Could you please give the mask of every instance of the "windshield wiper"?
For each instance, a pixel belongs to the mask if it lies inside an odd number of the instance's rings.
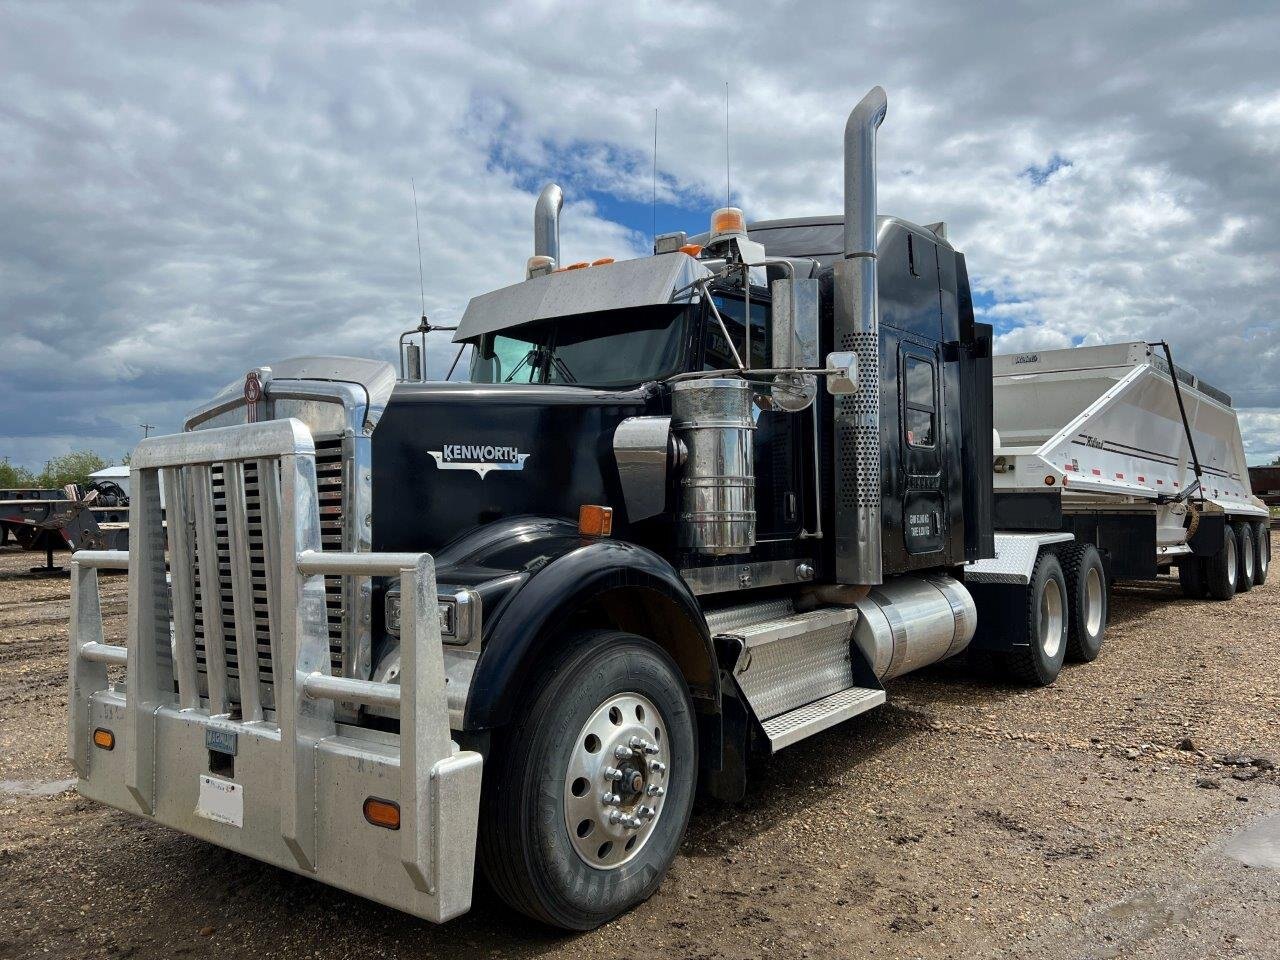
[[[537,347],[528,352],[520,362],[502,382],[510,383],[521,369],[532,362],[535,366],[539,361],[541,352]]]

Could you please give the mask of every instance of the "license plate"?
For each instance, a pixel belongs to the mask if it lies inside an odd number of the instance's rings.
[[[232,756],[237,755],[237,746],[238,734],[234,731],[229,731],[206,727],[205,732],[206,749]]]
[[[195,811],[197,815],[207,819],[241,828],[243,824],[243,786],[237,783],[205,775],[200,775],[198,799]]]

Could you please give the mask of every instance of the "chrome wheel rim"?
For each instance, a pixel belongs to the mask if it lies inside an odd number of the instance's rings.
[[[1102,578],[1100,573],[1095,567],[1089,569],[1086,574],[1085,581],[1084,598],[1086,607],[1085,612],[1085,619],[1086,629],[1089,636],[1096,636],[1101,632],[1104,600]]]
[[[564,782],[564,816],[569,838],[577,855],[590,866],[604,870],[620,867],[639,854],[652,835],[663,812],[670,764],[668,731],[656,706],[645,696],[629,692],[611,696],[594,711],[580,730],[572,748]]]
[[[1259,572],[1264,578],[1268,572],[1270,555],[1270,540],[1269,531],[1264,531],[1259,552]]]
[[[1247,579],[1252,580],[1254,576],[1254,552],[1252,548],[1252,543],[1247,546],[1250,547],[1244,551],[1243,561],[1244,563],[1244,575]]]
[[[1228,535],[1225,542],[1225,547],[1227,555],[1227,568],[1228,582],[1230,586],[1234,587],[1236,583],[1238,570],[1237,561],[1237,553],[1234,533],[1233,535],[1228,528]]]
[[[1056,659],[1062,645],[1065,620],[1063,613],[1065,605],[1061,588],[1056,581],[1050,580],[1045,586],[1040,599],[1038,620],[1041,648],[1048,659]]]

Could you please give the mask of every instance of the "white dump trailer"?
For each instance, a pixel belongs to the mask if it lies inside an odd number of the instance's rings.
[[[1041,557],[1055,555],[1063,570],[1072,632],[1068,652],[1088,660],[1097,655],[1105,628],[1107,587],[1112,581],[1150,579],[1176,565],[1186,596],[1224,600],[1264,580],[1269,563],[1268,510],[1251,492],[1238,421],[1229,396],[1174,365],[1165,345],[1136,342],[993,357],[995,558],[971,564],[965,578],[974,587],[980,611],[995,606],[976,645],[1022,655],[1029,679],[1051,680],[1055,650],[1036,649],[1035,634],[1057,636],[1051,621],[1063,615],[1033,575]]]

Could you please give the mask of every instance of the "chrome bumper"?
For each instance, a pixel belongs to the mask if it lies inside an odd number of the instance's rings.
[[[132,457],[131,553],[82,551],[73,558],[68,749],[83,795],[438,923],[466,911],[470,905],[482,759],[451,742],[433,560],[429,554],[334,553],[321,551],[313,442],[309,431],[297,420],[279,420],[144,440]],[[335,677],[330,674],[323,579],[324,575],[400,576],[404,627],[399,685]],[[224,482],[243,483],[243,464],[252,459],[269,488],[261,558],[239,549],[224,576],[210,562],[217,533],[208,495],[211,469],[219,465]],[[195,604],[215,597],[233,606],[237,623],[251,623],[246,609],[257,600],[270,609],[270,650],[262,650],[253,630],[204,647],[208,680],[202,691],[197,670]],[[127,647],[103,644],[97,573],[99,568],[129,569],[129,621]],[[333,719],[336,700],[398,710],[399,736],[340,725]],[[370,797],[399,805],[398,830],[368,823],[362,809]],[[233,545],[247,542],[244,497],[231,495],[224,521]],[[247,574],[250,563],[262,563],[267,571],[267,596],[253,597]],[[269,664],[276,710],[262,710],[259,667]],[[127,666],[126,685],[109,685],[106,668],[114,663]],[[93,743],[98,730],[111,733],[111,749]]]

